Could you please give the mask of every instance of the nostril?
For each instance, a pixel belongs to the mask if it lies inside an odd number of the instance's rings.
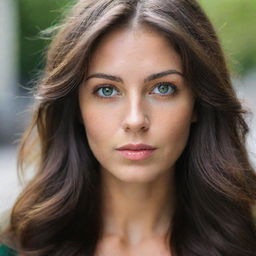
[[[125,131],[140,131],[140,130],[144,131],[148,130],[148,126],[146,125],[136,125],[126,124],[125,127]]]

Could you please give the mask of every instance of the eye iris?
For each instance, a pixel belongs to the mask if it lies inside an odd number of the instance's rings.
[[[161,85],[158,87],[160,92],[163,93],[167,93],[169,88],[168,85],[162,84],[164,85]]]
[[[113,89],[108,87],[104,87],[103,89],[102,87],[103,94],[106,96],[110,96],[112,94],[113,90]]]

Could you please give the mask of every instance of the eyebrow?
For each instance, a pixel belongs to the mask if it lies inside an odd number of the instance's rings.
[[[180,72],[176,70],[169,70],[161,72],[153,74],[144,79],[144,83],[154,80],[155,80],[162,77],[172,74],[177,74],[183,77],[184,75]],[[89,76],[88,76],[86,80],[89,80],[91,78],[102,78],[118,82],[123,82],[122,78],[118,76],[110,75],[102,73],[96,73]]]

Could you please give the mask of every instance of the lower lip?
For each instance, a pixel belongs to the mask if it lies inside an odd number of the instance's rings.
[[[151,156],[155,149],[151,149],[153,150],[141,150],[137,151],[131,150],[118,150],[119,153],[126,158],[130,160],[143,160]]]

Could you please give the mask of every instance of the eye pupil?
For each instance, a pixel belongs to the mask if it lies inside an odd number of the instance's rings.
[[[167,93],[168,91],[168,85],[164,84],[159,86],[159,91],[162,93]]]
[[[102,88],[103,94],[106,96],[110,96],[112,93],[113,89],[108,87],[104,87],[106,88]]]

